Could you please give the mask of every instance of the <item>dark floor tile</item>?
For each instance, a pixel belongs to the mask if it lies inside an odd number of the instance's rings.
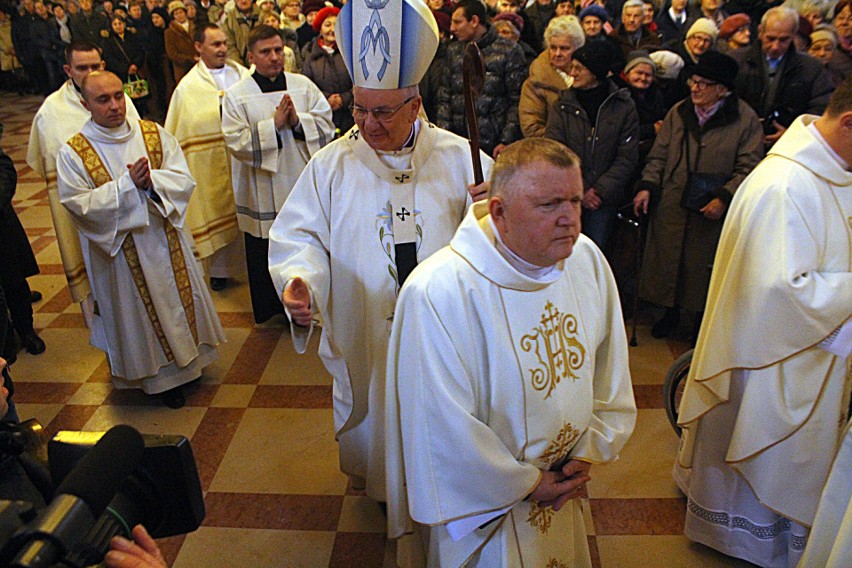
[[[332,386],[290,385],[258,385],[249,404],[249,407],[260,408],[300,408],[315,409],[332,408]]]
[[[647,499],[589,499],[596,535],[683,535],[685,509],[685,499],[677,498],[651,498]]]
[[[209,487],[228,448],[245,411],[241,408],[212,408],[208,409],[191,440],[202,488],[205,492]]]
[[[328,568],[349,568],[353,567],[364,568],[382,568],[383,564],[386,536],[380,533],[339,533],[336,536]]]
[[[48,264],[39,264],[39,273],[42,275],[64,275],[64,266],[60,263],[50,263]]]
[[[32,247],[33,254],[38,254],[49,246],[56,241],[56,237],[50,236],[42,236],[30,241],[31,249]]]
[[[25,403],[48,404],[66,403],[71,396],[80,388],[80,383],[55,383],[25,382],[15,381],[15,388],[14,401],[17,403]]]
[[[257,384],[275,348],[282,333],[282,328],[266,328],[254,327],[243,344],[234,362],[225,377],[224,382],[231,384]]]
[[[254,325],[254,320],[252,312],[219,312],[218,314],[220,319],[221,325],[226,328],[252,328]]]
[[[602,568],[602,565],[600,555],[595,536],[587,536],[589,548],[591,559],[592,568]]]
[[[662,385],[633,385],[633,390],[637,408],[642,409],[657,409],[664,408],[663,391]]]
[[[209,492],[205,499],[207,514],[204,526],[239,528],[257,528],[279,530],[297,530],[336,531],[342,509],[344,496],[340,495],[329,496],[309,495],[286,495]]]
[[[86,329],[86,324],[83,315],[79,313],[64,313],[60,314],[48,324],[47,328],[61,328],[68,329],[73,328]]]
[[[185,540],[186,535],[178,535],[178,536],[161,539],[157,539],[157,543],[165,560],[167,565],[171,566],[174,562]]]
[[[106,383],[111,381],[112,376],[111,374],[108,360],[105,357],[104,359],[89,376],[85,382],[91,382]]]
[[[52,437],[61,430],[80,431],[100,406],[94,405],[65,405],[59,412],[45,429],[48,438]]]
[[[37,312],[42,313],[63,313],[73,302],[69,289],[67,287],[63,287],[52,297],[42,303],[36,304]]]

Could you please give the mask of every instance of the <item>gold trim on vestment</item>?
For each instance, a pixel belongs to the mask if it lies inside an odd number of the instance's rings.
[[[167,219],[163,219],[165,236],[168,244],[170,260],[179,295],[194,341],[198,345],[198,336],[192,289],[185,257],[182,248],[178,232]],[[147,314],[167,361],[172,362],[175,358],[156,311],[141,265],[132,232],[125,237],[121,247],[132,277]],[[78,133],[68,141],[68,145],[76,152],[96,187],[113,181],[101,158],[88,140],[82,133]],[[139,124],[142,132],[151,170],[161,169],[163,158],[162,143],[156,123],[140,119]]]

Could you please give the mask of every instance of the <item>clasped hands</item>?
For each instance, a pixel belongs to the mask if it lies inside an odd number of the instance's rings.
[[[299,124],[299,119],[295,107],[289,94],[285,94],[276,108],[273,119],[275,127],[278,130],[282,129],[285,125],[294,128]]]
[[[570,459],[559,471],[544,471],[541,480],[529,497],[532,501],[537,501],[541,507],[551,507],[558,512],[568,501],[580,496],[582,489],[591,478],[588,474],[592,464],[583,461]]]
[[[146,191],[152,187],[151,174],[149,163],[147,157],[142,157],[132,164],[127,164],[127,166],[131,179],[136,187],[141,190]]]

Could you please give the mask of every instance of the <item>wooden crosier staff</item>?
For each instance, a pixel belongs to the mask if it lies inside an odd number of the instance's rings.
[[[482,58],[479,48],[473,41],[466,46],[463,56],[463,82],[465,106],[465,114],[473,165],[475,186],[481,184],[484,180],[480,156],[480,141],[475,106],[476,99],[484,86],[484,67]]]

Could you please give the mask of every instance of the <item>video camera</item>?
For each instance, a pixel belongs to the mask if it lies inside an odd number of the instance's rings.
[[[0,565],[18,568],[47,568],[58,564],[78,568],[100,563],[108,550],[110,541],[116,534],[131,539],[130,531],[137,524],[143,524],[155,539],[193,532],[199,527],[205,515],[205,511],[200,482],[190,443],[185,437],[177,435],[142,435],[130,426],[120,425],[105,432],[59,432],[48,444],[50,476],[56,489],[47,507],[39,513],[31,503],[19,501],[0,501]]]

